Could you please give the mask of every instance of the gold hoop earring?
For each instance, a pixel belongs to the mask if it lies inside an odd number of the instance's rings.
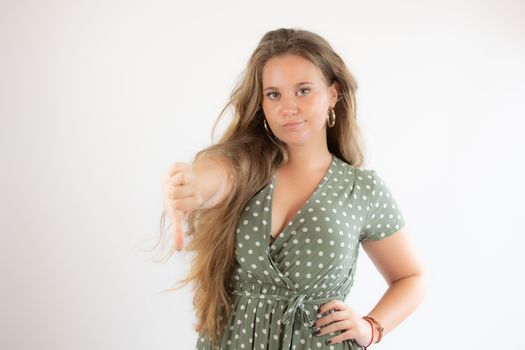
[[[268,129],[267,123],[265,117],[263,120],[264,127],[267,133],[270,134],[269,127]]]
[[[267,134],[270,140],[274,143],[278,145],[277,141],[276,140],[275,136],[270,130],[268,126],[265,118],[263,118],[263,124]]]
[[[333,108],[329,108],[327,119],[327,124],[330,128],[334,126],[335,125],[335,121],[336,117],[335,112]]]

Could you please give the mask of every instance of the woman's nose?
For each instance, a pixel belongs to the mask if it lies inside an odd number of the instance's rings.
[[[297,113],[297,103],[296,98],[295,96],[292,96],[288,97],[283,97],[282,102],[282,113],[286,115],[294,114]]]

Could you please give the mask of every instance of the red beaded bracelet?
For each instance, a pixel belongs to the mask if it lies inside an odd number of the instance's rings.
[[[362,318],[367,319],[375,324],[376,329],[378,332],[378,338],[376,342],[374,343],[379,343],[382,338],[384,329],[378,321],[374,318],[370,316],[365,316]]]
[[[372,343],[374,339],[374,326],[370,320],[366,318],[363,318],[370,324],[372,331],[372,335],[369,343],[367,344],[369,345],[364,346],[364,349],[367,350],[368,346],[370,346]]]

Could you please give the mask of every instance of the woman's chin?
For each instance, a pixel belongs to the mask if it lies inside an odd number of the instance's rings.
[[[304,137],[287,137],[285,138],[281,138],[282,142],[283,142],[288,146],[302,146],[308,143],[308,138]]]
[[[291,146],[301,146],[309,143],[313,141],[317,136],[318,135],[313,136],[310,132],[306,132],[302,131],[304,132],[295,132],[297,133],[290,132],[280,135],[279,139],[284,143]]]

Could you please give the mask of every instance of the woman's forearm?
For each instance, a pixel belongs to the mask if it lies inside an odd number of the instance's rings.
[[[393,329],[412,313],[421,302],[426,292],[427,287],[424,274],[418,274],[397,280],[391,284],[377,304],[368,314],[379,322],[384,329],[383,336]],[[374,343],[378,338],[378,334],[374,333]]]
[[[216,205],[222,201],[230,190],[231,186],[230,179],[230,167],[228,161],[224,159],[212,158],[202,158],[192,164],[192,165],[197,187],[201,189],[201,193],[204,201],[201,207],[204,208],[208,208]]]

